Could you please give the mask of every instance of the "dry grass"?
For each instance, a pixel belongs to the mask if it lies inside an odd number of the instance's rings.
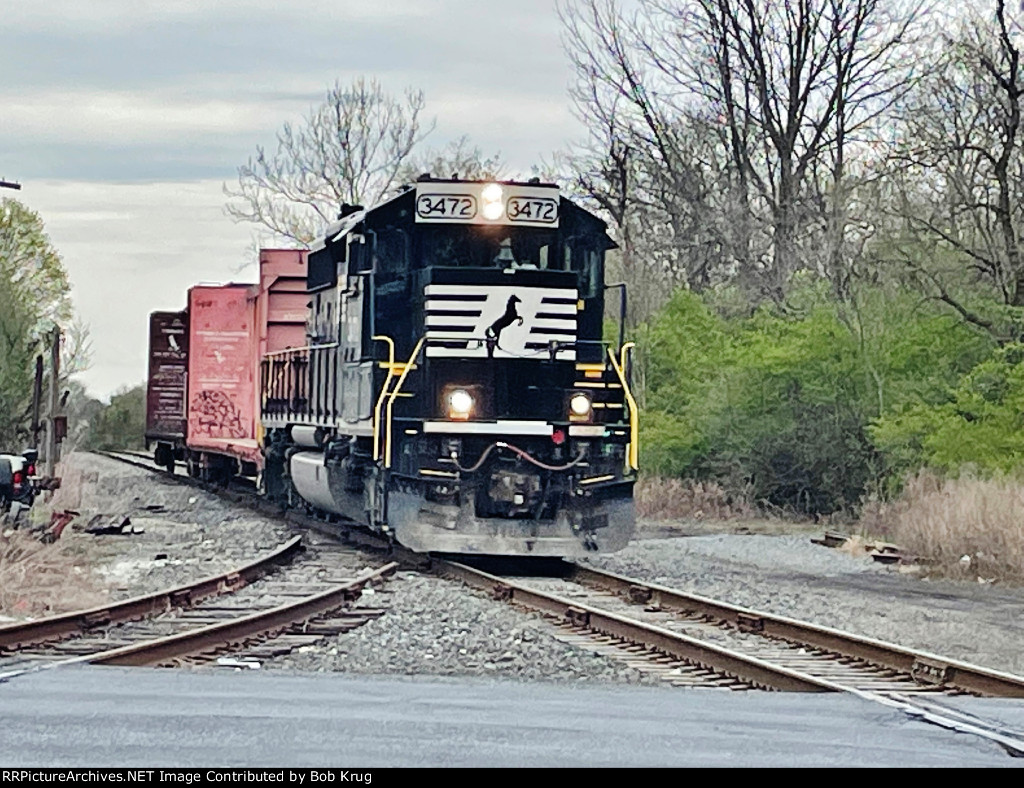
[[[862,521],[862,528],[894,540],[907,553],[918,556],[931,564],[936,572],[943,575],[976,578],[982,582],[1001,581],[1024,582],[1024,481],[1012,478],[979,479],[975,478],[945,479],[923,472],[908,482],[900,499],[890,504],[873,507]]]
[[[678,519],[701,520],[726,520],[751,517],[755,512],[748,502],[728,494],[724,488],[714,482],[707,482],[669,478],[644,476],[637,483],[634,494],[638,517],[653,520],[673,520]]]
[[[853,534],[841,545],[837,549],[854,557],[864,557],[868,555],[870,542],[861,535],[857,534]]]
[[[70,611],[100,604],[105,599],[88,573],[75,565],[75,560],[66,554],[59,544],[44,545],[24,531],[5,531],[0,537],[0,614],[16,618],[35,617]]]

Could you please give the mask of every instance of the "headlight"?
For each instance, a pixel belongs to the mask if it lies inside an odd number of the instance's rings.
[[[475,403],[472,395],[467,391],[463,389],[454,389],[448,396],[448,404],[449,418],[453,420],[468,420],[472,412]]]
[[[570,398],[569,407],[572,415],[582,418],[589,416],[592,409],[592,405],[590,397],[583,393],[576,393]]]
[[[505,210],[503,200],[503,190],[499,184],[490,184],[483,188],[481,193],[482,203],[483,201],[482,212],[485,219],[493,221],[501,218]]]

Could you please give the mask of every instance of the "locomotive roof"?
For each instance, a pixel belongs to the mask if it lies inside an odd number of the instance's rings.
[[[415,184],[404,184],[398,193],[370,208],[359,208],[331,223],[310,247],[310,251],[314,252],[339,241],[365,223],[367,219],[386,219],[388,214],[396,213],[404,207],[406,202],[412,203],[415,199],[416,185],[422,183],[484,185],[494,183],[504,186],[515,186],[533,188],[559,188],[557,184],[542,182],[536,178],[526,181],[482,179],[446,179],[421,176]],[[607,235],[607,223],[596,215],[559,193],[560,213],[572,217],[575,222],[589,225],[588,230],[594,233],[605,233],[608,249],[618,247]]]

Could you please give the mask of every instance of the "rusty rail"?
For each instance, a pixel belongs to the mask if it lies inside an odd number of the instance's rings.
[[[388,577],[397,569],[398,563],[392,562],[346,583],[292,603],[261,611],[236,619],[157,639],[129,645],[98,654],[77,658],[73,661],[107,665],[134,666],[154,665],[224,647],[256,637],[271,637],[296,624],[338,609],[357,599],[366,585]]]
[[[1024,678],[959,661],[810,623],[737,606],[589,567],[567,563],[568,578],[583,585],[600,589],[631,600],[673,611],[701,614],[744,630],[791,643],[849,656],[909,674],[921,683],[945,686],[976,695],[999,697],[1024,697]]]
[[[274,566],[289,559],[302,549],[302,536],[296,536],[273,552],[242,567],[205,578],[193,583],[111,604],[32,621],[0,626],[0,649],[8,649],[65,638],[99,628],[160,614],[172,609],[188,607],[204,598],[234,591],[262,576]]]

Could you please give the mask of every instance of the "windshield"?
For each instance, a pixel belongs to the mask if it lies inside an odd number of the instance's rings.
[[[563,268],[554,251],[558,236],[557,231],[537,228],[461,226],[421,227],[418,262],[421,267],[542,268]]]

